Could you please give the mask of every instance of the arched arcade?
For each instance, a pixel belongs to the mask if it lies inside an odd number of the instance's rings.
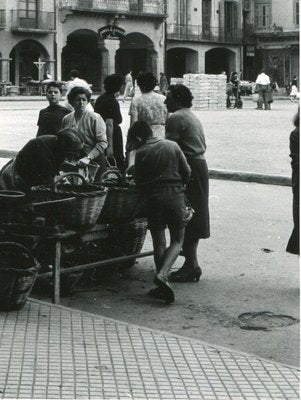
[[[20,85],[23,81],[30,80],[41,80],[46,69],[51,70],[50,66],[51,62],[47,51],[43,45],[38,42],[34,40],[27,39],[21,41],[14,46],[9,55],[11,59],[10,66],[10,78],[12,83],[16,85]],[[39,69],[34,63],[40,61],[46,63]]]

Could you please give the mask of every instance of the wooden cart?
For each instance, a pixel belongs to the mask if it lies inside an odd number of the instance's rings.
[[[89,229],[83,230],[67,230],[60,232],[48,232],[37,228],[37,232],[27,234],[26,229],[20,230],[20,225],[16,224],[2,224],[0,232],[0,241],[13,241],[24,245],[35,253],[37,246],[41,244],[46,245],[50,252],[50,258],[48,264],[52,266],[51,272],[40,273],[37,278],[42,278],[51,277],[53,284],[52,302],[56,304],[60,303],[60,275],[78,271],[84,271],[91,268],[96,268],[136,259],[153,255],[152,251],[103,260],[98,261],[91,263],[64,268],[62,268],[61,262],[63,249],[67,242],[73,241],[76,243],[85,243],[95,241],[101,239],[105,239],[108,235],[109,229],[109,225],[100,224],[96,225]]]

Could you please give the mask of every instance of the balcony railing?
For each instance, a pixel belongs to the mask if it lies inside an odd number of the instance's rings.
[[[240,43],[243,37],[241,29],[237,29],[230,32],[225,31],[225,29],[220,27],[212,27],[205,29],[198,25],[187,25],[171,24],[167,24],[167,38],[170,39],[180,40],[201,41],[223,42],[232,43]]]
[[[4,9],[0,9],[0,29],[4,29],[6,25],[6,10]]]
[[[11,10],[12,20],[11,27],[12,31],[25,31],[50,32],[54,30],[54,12],[30,12],[26,10]]]
[[[123,12],[142,15],[147,14],[145,15],[161,16],[165,14],[165,8],[163,0],[60,0],[60,8],[67,8],[73,10],[78,10],[96,12]]]

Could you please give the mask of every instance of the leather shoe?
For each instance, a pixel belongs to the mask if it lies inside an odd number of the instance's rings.
[[[200,267],[199,267],[195,269],[191,269],[186,266],[184,268],[184,266],[177,271],[171,272],[169,279],[172,282],[178,282],[182,283],[189,282],[198,282],[202,274],[202,271]]]

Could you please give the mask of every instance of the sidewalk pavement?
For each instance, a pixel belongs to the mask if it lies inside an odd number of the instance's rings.
[[[0,313],[0,397],[4,399],[12,398],[50,399],[173,399],[238,400],[299,399],[299,371],[295,368],[261,359],[251,355],[213,346],[204,342],[146,328],[35,300],[29,300],[23,309],[17,312]]]

